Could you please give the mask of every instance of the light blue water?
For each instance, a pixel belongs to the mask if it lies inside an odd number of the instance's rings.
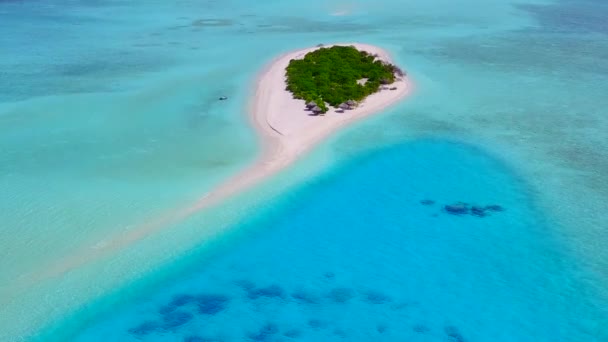
[[[479,151],[468,146],[440,140],[420,140],[392,147],[359,157],[332,170],[328,174],[285,196],[270,208],[249,219],[249,233],[211,260],[192,267],[181,275],[161,282],[160,288],[134,304],[124,303],[79,335],[76,341],[339,341],[600,341],[608,339],[607,302],[598,300],[581,276],[577,263],[552,236],[551,230],[535,210],[526,192],[526,186],[507,169]],[[481,205],[498,204],[506,210],[485,217],[451,215],[443,210],[441,206],[460,201]],[[425,199],[437,202],[430,205],[420,204]]]
[[[30,341],[42,333],[44,341],[63,341],[106,334],[135,339],[128,331],[149,319],[163,326],[157,311],[177,293],[221,293],[231,299],[218,315],[199,315],[174,331],[149,333],[141,339],[181,339],[188,334],[238,340],[273,322],[280,329],[268,339],[278,339],[290,328],[301,330],[301,340],[339,339],[341,329],[350,334],[345,340],[446,339],[453,325],[466,340],[602,340],[608,284],[608,136],[608,38],[606,1],[359,0],[259,1],[240,0],[128,1],[0,1],[0,341]],[[99,249],[120,241],[135,228],[191,205],[216,184],[251,162],[259,151],[245,115],[257,72],[279,53],[318,44],[350,41],[374,44],[387,49],[417,84],[415,94],[398,106],[342,132],[292,168],[240,198],[176,224],[162,226],[142,237],[101,254]],[[507,210],[485,218],[447,216],[438,207],[456,201],[503,205]],[[284,299],[251,299],[235,282],[245,279],[260,287],[276,284],[285,291]],[[337,286],[352,289],[353,299],[339,306],[325,295]],[[320,298],[318,305],[298,305],[290,294],[305,289]],[[392,298],[388,303],[372,305],[364,300],[368,291],[379,291]],[[438,201],[433,207],[419,204],[425,197]],[[197,312],[194,304],[179,310]],[[217,97],[228,94],[229,101],[217,101]],[[333,271],[333,281],[323,275]]]

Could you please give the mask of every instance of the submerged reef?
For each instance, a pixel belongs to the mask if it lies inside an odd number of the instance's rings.
[[[443,329],[448,337],[450,342],[466,342],[465,338],[462,335],[456,327],[452,326],[447,326]]]
[[[477,205],[472,205],[468,203],[459,201],[454,203],[448,204],[443,205],[443,212],[449,214],[458,216],[465,215],[470,215],[481,218],[490,215],[491,213],[502,212],[505,210],[502,206],[495,204],[487,205],[483,206]],[[419,200],[421,205],[427,206],[431,206],[437,203],[433,200],[428,199]]]
[[[494,204],[485,206],[471,205],[467,203],[462,202],[458,202],[454,204],[444,205],[444,211],[450,214],[457,215],[469,214],[473,216],[479,217],[483,217],[487,216],[492,212],[501,212],[505,209],[499,205]]]
[[[464,214],[468,214],[470,212],[470,208],[468,204],[462,202],[458,202],[458,203],[446,205],[444,206],[444,210],[448,213],[458,215]]]
[[[229,281],[233,286],[233,291],[243,291],[245,295],[236,297],[217,293],[178,293],[151,312],[155,315],[137,325],[127,332],[138,340],[145,340],[149,338],[165,340],[189,342],[219,342],[226,338],[211,338],[206,336],[217,336],[218,331],[210,330],[215,325],[210,322],[211,317],[225,311],[232,300],[234,306],[255,311],[248,313],[254,317],[266,317],[270,319],[258,327],[253,326],[238,332],[241,341],[284,341],[300,339],[303,335],[308,334],[329,340],[346,340],[362,332],[358,331],[350,332],[337,321],[323,315],[317,315],[318,311],[334,305],[345,305],[365,308],[371,312],[384,309],[378,305],[390,305],[385,309],[396,310],[407,309],[416,302],[401,302],[388,293],[377,289],[363,287],[356,290],[346,286],[333,286],[324,279],[334,279],[334,272],[323,272],[318,287],[310,287],[310,284],[301,284],[294,289],[287,288],[278,283],[262,286],[248,280]],[[287,326],[283,326],[277,321],[276,310],[286,306],[296,307],[302,315],[298,322],[289,322]],[[399,332],[399,328],[395,327],[389,329],[389,322],[379,320],[370,325],[366,333],[381,337],[387,338]],[[464,337],[455,326],[445,326],[443,338],[453,342],[465,342]],[[415,334],[427,334],[430,330],[426,325],[419,323],[410,326]],[[362,327],[354,327],[356,331]]]
[[[170,330],[175,329],[184,325],[191,321],[194,317],[194,315],[188,312],[176,311],[163,317],[163,330]]]
[[[225,309],[230,299],[227,296],[214,294],[207,294],[198,296],[196,300],[199,314],[213,315],[217,314]]]
[[[171,301],[167,305],[163,306],[159,309],[159,313],[164,315],[169,314],[179,308],[194,302],[197,298],[195,296],[186,294],[181,294],[173,297]]]
[[[194,319],[196,313],[203,315],[214,315],[226,309],[230,298],[227,296],[219,294],[201,294],[197,295],[181,294],[173,297],[169,303],[161,306],[157,311],[160,316],[160,321],[154,320],[145,321],[137,326],[128,330],[129,333],[140,338],[152,333],[159,333],[174,332]],[[192,341],[196,341],[195,337],[192,337]]]
[[[363,298],[367,303],[372,304],[383,304],[392,301],[391,297],[383,293],[376,291],[367,291],[366,293],[365,291]]]

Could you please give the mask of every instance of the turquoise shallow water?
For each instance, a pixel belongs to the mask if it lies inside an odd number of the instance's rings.
[[[133,304],[120,305],[79,335],[76,341],[132,340],[155,341],[403,341],[595,341],[606,340],[607,302],[598,301],[580,274],[576,262],[551,235],[551,229],[539,217],[526,194],[526,187],[503,166],[471,147],[446,141],[423,140],[392,147],[356,158],[290,194],[249,220],[249,232],[209,261],[196,264],[196,254],[188,258],[193,265],[182,275],[161,281],[160,288]],[[461,201],[481,205],[498,204],[506,210],[483,217],[448,214],[441,206]],[[433,200],[434,204],[422,204],[421,200]]]
[[[142,339],[183,339],[189,335],[232,340],[254,337],[269,322],[267,340],[286,338],[288,329],[300,330],[302,340],[362,339],[543,340],[604,340],[608,291],[608,183],[604,181],[608,170],[608,97],[608,33],[604,21],[608,14],[605,1],[396,1],[265,1],[254,5],[244,1],[116,1],[0,1],[0,310],[0,341],[94,339],[105,335],[127,339],[137,338],[128,331],[149,320],[156,324]],[[400,105],[340,133],[302,161],[243,197],[173,225],[165,225],[134,242],[100,253],[101,248],[120,240],[134,229],[190,205],[218,183],[253,160],[258,151],[245,115],[256,73],[277,54],[319,43],[347,41],[375,44],[389,50],[416,82],[415,94]],[[180,308],[182,320],[157,313],[181,292],[194,295],[220,293],[229,299],[216,315],[197,313],[199,301]],[[456,201],[502,205],[508,210],[483,218],[444,215],[439,206]],[[243,280],[252,282],[256,289],[277,284],[283,296],[250,299]],[[354,297],[339,305],[327,294],[337,288]],[[291,296],[299,290],[319,298],[313,306]],[[429,197],[438,203],[424,207],[418,201]],[[218,102],[217,97],[227,93],[230,101]]]

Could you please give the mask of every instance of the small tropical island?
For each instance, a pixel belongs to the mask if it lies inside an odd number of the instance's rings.
[[[392,64],[389,53],[378,46],[358,43],[311,47],[288,52],[276,58],[262,70],[256,81],[249,114],[253,127],[260,137],[261,153],[255,162],[219,186],[181,213],[172,217],[173,221],[180,219],[248,188],[287,167],[326,138],[352,123],[378,113],[406,98],[414,86],[401,70]],[[312,101],[314,107],[325,108],[326,112],[321,121],[318,116],[323,112],[310,107]],[[348,115],[341,114],[345,108],[349,111]],[[331,105],[337,110],[328,110]]]
[[[396,66],[384,60],[380,59],[378,54],[372,54],[363,50],[359,50],[354,46],[344,46],[337,45],[329,47],[321,47],[306,54],[303,58],[290,60],[286,70],[286,90],[292,93],[294,98],[304,100],[307,109],[311,111],[316,115],[323,114],[329,110],[329,106],[333,106],[339,112],[353,109],[368,96],[382,90],[396,90],[396,87],[388,87],[398,79],[404,77],[404,72]]]

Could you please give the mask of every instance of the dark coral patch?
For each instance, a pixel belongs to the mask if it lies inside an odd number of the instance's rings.
[[[486,207],[485,205],[485,210],[487,210],[496,212],[500,212],[504,211],[504,208],[502,206],[498,205],[487,205]]]
[[[273,323],[267,323],[267,324],[260,328],[259,332],[253,333],[248,335],[248,338],[255,341],[266,341],[272,336],[278,333],[279,333],[279,326]]]
[[[461,202],[457,202],[457,203],[444,206],[444,210],[448,213],[454,215],[459,215],[468,214],[470,210],[469,204]]]
[[[196,297],[192,295],[185,294],[181,294],[173,297],[169,304],[169,305],[179,307],[186,305],[195,301]]]
[[[375,291],[369,291],[364,294],[364,299],[367,303],[374,304],[383,304],[392,301],[391,297],[383,293]]]
[[[335,273],[331,272],[325,272],[324,275],[325,278],[328,279],[334,279],[335,277]]]
[[[487,216],[485,208],[477,206],[473,206],[472,208],[471,206],[471,214],[474,216],[480,217],[484,217]]]
[[[191,313],[180,311],[176,311],[164,316],[163,321],[164,321],[163,325],[163,329],[168,330],[172,330],[182,326],[187,323],[193,319],[193,315]]]
[[[435,204],[435,201],[427,199],[423,200],[422,200],[419,202],[423,205],[429,206]]]
[[[204,294],[196,297],[196,302],[199,314],[214,315],[226,309],[227,306],[230,299],[227,296],[215,294]]]
[[[463,342],[467,341],[465,339],[456,327],[452,326],[447,326],[443,329],[451,342]]]
[[[461,215],[468,214],[479,217],[483,217],[487,216],[491,212],[501,212],[505,209],[498,205],[476,206],[477,205],[472,206],[466,203],[462,202],[458,202],[456,203],[443,206],[445,211],[446,212],[453,215]]]
[[[276,285],[271,285],[266,287],[258,288],[253,288],[248,290],[248,297],[251,299],[257,299],[261,297],[274,298],[285,298],[285,292],[283,288],[275,284]]]
[[[331,290],[328,294],[328,298],[330,298],[333,302],[338,303],[344,303],[352,299],[355,295],[353,290],[352,289],[339,287],[340,288],[335,288]]]
[[[157,322],[151,321],[146,321],[136,327],[129,329],[129,333],[133,335],[140,336],[144,336],[156,331],[160,330],[160,326]]]
[[[181,294],[173,297],[171,301],[166,305],[162,306],[159,310],[159,314],[160,313],[164,315],[167,315],[173,312],[177,309],[181,307],[191,303],[195,301],[195,296],[185,294]]]

